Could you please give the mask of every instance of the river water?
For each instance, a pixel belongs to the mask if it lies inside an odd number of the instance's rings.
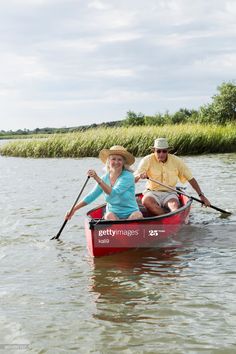
[[[66,226],[62,233],[60,242],[50,240],[57,232],[62,224],[66,210],[70,209],[86,178],[86,171],[92,167],[102,174],[102,166],[99,160],[94,158],[78,159],[28,159],[0,157],[0,195],[1,205],[0,254],[1,266],[0,289],[0,352],[7,353],[193,353],[236,353],[236,190],[236,154],[223,154],[189,157],[184,157],[204,191],[214,205],[231,211],[235,214],[226,219],[221,219],[219,213],[209,208],[202,208],[195,202],[191,212],[190,223],[164,247],[148,250],[132,250],[118,255],[93,259],[87,253],[83,224],[86,208],[80,211]],[[94,185],[92,179],[87,186],[85,193]],[[142,191],[143,185],[139,184],[136,191]]]

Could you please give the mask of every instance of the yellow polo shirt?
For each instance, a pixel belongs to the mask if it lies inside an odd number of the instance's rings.
[[[178,157],[172,154],[168,154],[168,158],[166,162],[159,162],[156,158],[154,153],[146,156],[141,160],[137,169],[134,174],[135,176],[141,173],[146,172],[148,177],[152,178],[172,187],[175,187],[179,179],[183,183],[192,179],[193,178],[192,174],[190,170],[182,160]],[[157,191],[169,191],[169,189],[162,186],[149,180],[148,181],[145,188]]]

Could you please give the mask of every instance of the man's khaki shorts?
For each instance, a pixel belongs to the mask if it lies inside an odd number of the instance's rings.
[[[144,196],[147,197],[147,196],[150,197],[154,198],[156,202],[157,202],[159,206],[163,207],[167,207],[167,202],[171,199],[175,199],[179,204],[179,199],[177,193],[173,192],[159,191],[155,191],[147,190],[144,192]]]

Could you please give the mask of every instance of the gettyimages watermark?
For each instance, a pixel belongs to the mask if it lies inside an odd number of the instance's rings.
[[[105,248],[114,247],[120,247],[131,248],[139,246],[145,248],[151,244],[155,247],[156,241],[162,241],[166,239],[169,235],[175,233],[180,228],[179,225],[159,225],[156,227],[152,225],[144,225],[141,227],[136,227],[128,226],[124,228],[122,227],[119,228],[115,225],[114,227],[106,226],[95,226],[94,231],[94,243],[96,247],[107,247]]]
[[[15,343],[17,344],[0,343],[0,351],[1,351],[5,350],[3,351],[18,350],[25,350],[30,349],[30,345],[28,344],[19,344]]]
[[[212,238],[214,238],[214,246],[217,247],[223,247],[221,246],[230,247],[236,245],[236,240],[235,236],[236,224],[196,224],[180,225],[176,224],[164,225],[154,225],[150,224],[142,227],[123,227],[118,228],[116,225],[112,226],[106,226],[96,225],[94,228],[94,243],[95,247],[99,247],[106,248],[113,247],[132,248],[137,247],[141,248],[152,247],[160,247],[164,242],[178,241],[186,244],[186,242],[193,242],[201,240],[201,243],[212,242]]]

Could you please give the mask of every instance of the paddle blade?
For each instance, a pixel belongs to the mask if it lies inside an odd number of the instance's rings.
[[[230,216],[231,214],[232,216],[232,213],[228,211],[226,211],[220,214],[220,218],[224,219]]]
[[[220,208],[213,205],[210,205],[209,207],[220,212],[222,216],[223,214],[224,216],[222,217],[226,217],[231,215],[232,213],[226,210]]]

